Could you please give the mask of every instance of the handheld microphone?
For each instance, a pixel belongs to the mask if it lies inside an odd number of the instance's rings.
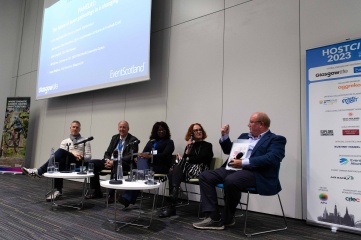
[[[235,159],[241,159],[244,154],[243,152],[240,152],[236,155]]]
[[[127,146],[133,145],[136,145],[140,143],[140,140],[136,140],[132,142],[131,141],[128,145],[127,143]]]
[[[191,133],[190,138],[191,144],[187,145],[187,151],[190,152],[193,146],[194,135],[195,134]]]
[[[94,137],[90,136],[92,137],[90,137],[79,142],[77,142],[73,144],[74,146],[85,143],[94,139]]]

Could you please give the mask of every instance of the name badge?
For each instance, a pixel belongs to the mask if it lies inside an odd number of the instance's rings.
[[[157,150],[153,150],[152,153],[153,155],[157,155]]]

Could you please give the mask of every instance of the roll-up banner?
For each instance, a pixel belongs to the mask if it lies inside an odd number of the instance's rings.
[[[27,141],[27,137],[29,121],[30,97],[16,97],[12,98],[7,98],[6,111],[3,126],[0,155],[0,173],[21,173],[21,167],[24,166]]]
[[[334,231],[341,230],[355,232],[361,234],[361,138],[360,134],[361,114],[361,39],[356,39],[312,49],[306,51],[306,110],[307,174],[307,223],[321,225],[329,227]]]

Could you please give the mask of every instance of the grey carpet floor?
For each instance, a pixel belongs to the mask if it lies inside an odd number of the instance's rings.
[[[37,179],[32,179],[24,175],[0,174],[0,239],[16,240],[21,239],[55,239],[59,240],[66,239],[192,239],[247,239],[243,234],[243,217],[236,218],[236,225],[223,231],[197,230],[192,228],[192,223],[197,221],[198,203],[194,202],[187,206],[177,209],[177,216],[160,220],[155,212],[154,220],[149,228],[130,226],[123,227],[119,231],[115,231],[115,225],[107,220],[115,218],[113,204],[108,210],[105,206],[105,199],[85,200],[83,210],[78,210],[60,207],[52,208],[50,203],[45,201],[45,195],[49,186],[49,180],[45,178]],[[331,233],[330,229],[307,225],[305,221],[288,218],[288,227],[286,231],[252,237],[257,239],[361,239],[360,235],[344,232]],[[64,181],[64,196],[57,203],[77,203],[81,198],[82,183],[71,181]],[[280,217],[257,213],[250,213],[249,218],[250,231],[257,227],[275,226],[282,221]],[[125,210],[118,209],[116,213],[119,220],[130,221],[136,219],[140,210],[135,206]],[[151,200],[144,200],[144,209],[150,208]],[[141,219],[140,223],[148,223]]]

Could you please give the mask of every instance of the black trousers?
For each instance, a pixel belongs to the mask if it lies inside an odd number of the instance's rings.
[[[75,163],[77,168],[81,166],[82,162],[76,160],[73,154],[63,149],[59,148],[59,149],[55,151],[54,155],[55,159],[55,162],[59,162],[59,171],[63,171],[70,168],[69,167],[70,163]],[[60,191],[63,187],[63,179],[61,178],[55,178],[54,181],[54,187]],[[47,167],[51,159],[50,159],[44,163],[38,170],[38,173],[41,175],[47,172]]]
[[[181,183],[185,178],[182,168],[180,165],[174,165],[173,169],[168,173],[168,177],[169,185],[170,188],[174,187],[179,188],[179,187]]]
[[[100,160],[99,159],[97,160],[92,160],[87,163],[93,163],[94,165],[94,177],[90,178],[90,187],[96,192],[101,192],[100,179],[100,173],[104,168],[105,170],[105,161],[104,159]],[[130,164],[124,161],[122,161],[123,173],[124,171],[126,172],[130,170]],[[118,168],[117,167],[118,162],[116,161],[114,161],[113,166],[111,170],[111,179],[115,178],[114,177],[114,170]],[[114,190],[110,190],[109,192],[111,196],[114,196]]]
[[[218,212],[218,200],[215,185],[222,183],[224,184],[224,192],[225,196],[224,198],[225,204],[224,208],[222,212],[222,220],[225,222],[230,222],[235,214],[236,208],[241,198],[241,191],[250,188],[256,188],[256,183],[255,178],[253,172],[248,170],[240,170],[236,171],[232,170],[227,170],[223,167],[217,169],[208,171],[202,172],[199,177],[200,190],[201,194],[201,206],[202,212],[214,214],[216,212]]]

